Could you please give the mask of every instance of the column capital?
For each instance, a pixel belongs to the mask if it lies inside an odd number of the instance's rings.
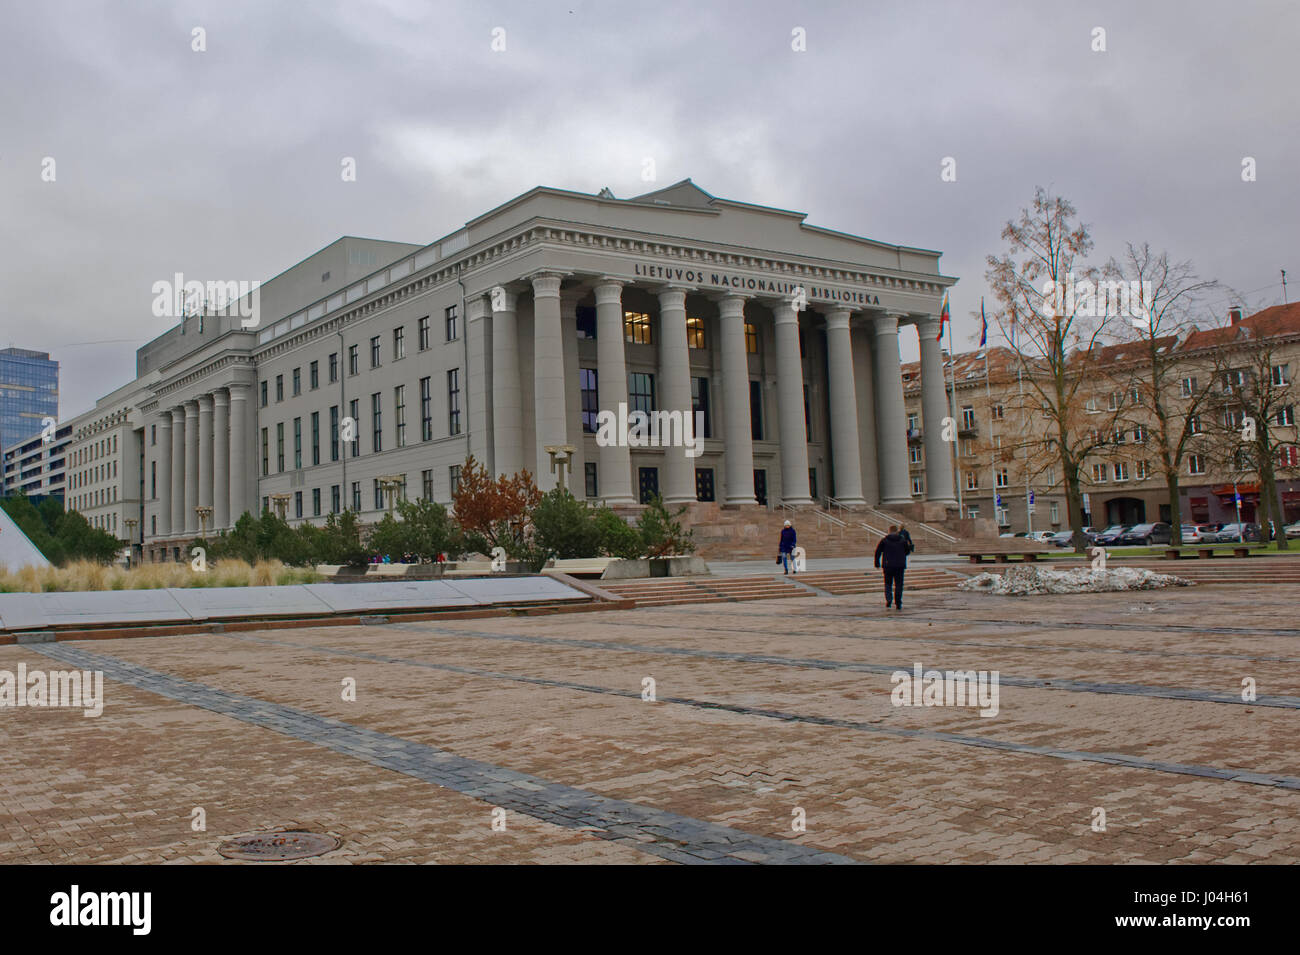
[[[200,394],[196,400],[201,413],[209,413],[213,410],[214,398],[213,394],[211,392]]]
[[[689,290],[686,286],[668,285],[657,287],[656,292],[661,308],[685,309],[685,296]]]
[[[621,305],[622,299],[622,294],[625,284],[622,280],[602,278],[594,287],[594,293],[597,306],[604,305]]]
[[[562,283],[566,273],[552,270],[543,270],[527,275],[526,279],[531,282],[534,297],[559,297]]]
[[[226,387],[230,400],[247,400],[250,391],[252,387],[250,383],[237,381],[229,383]]]
[[[228,391],[223,388],[215,390],[211,395],[215,408],[223,408],[228,407],[230,398]]]
[[[494,287],[486,293],[489,300],[489,307],[493,314],[504,313],[512,313],[516,311],[518,293],[501,284]]]
[[[852,309],[846,306],[836,305],[828,309],[825,316],[826,325],[828,330],[848,329],[853,311]]]
[[[197,417],[199,413],[199,403],[197,399],[190,399],[182,403],[182,413],[187,417]]]
[[[914,322],[923,341],[926,335],[930,333],[935,333],[934,339],[937,343],[937,334],[939,330],[940,320],[938,316],[926,314],[917,316]]]
[[[173,422],[173,417],[170,410],[165,410],[159,413],[157,424],[164,429],[171,429]]]
[[[887,310],[874,316],[871,323],[874,333],[878,336],[896,336],[898,332],[899,320],[905,313],[893,310]]]
[[[491,314],[490,297],[487,293],[482,293],[466,297],[466,320],[471,324],[482,320]]]
[[[795,309],[792,302],[784,299],[768,302],[773,314],[776,325],[791,324],[798,324],[798,313]]]

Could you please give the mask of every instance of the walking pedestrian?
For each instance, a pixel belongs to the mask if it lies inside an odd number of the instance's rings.
[[[789,575],[792,570],[792,553],[796,545],[796,533],[790,521],[786,519],[781,534],[779,544],[779,550],[777,562],[782,564],[785,575]]]
[[[909,555],[914,552],[915,547],[911,537],[905,526],[900,524],[898,530],[899,533],[906,543],[907,547],[907,552]]]
[[[904,582],[904,577],[910,543],[899,533],[899,526],[891,525],[887,536],[880,541],[876,549],[874,563],[876,568],[883,569],[886,609],[892,606],[901,611]]]

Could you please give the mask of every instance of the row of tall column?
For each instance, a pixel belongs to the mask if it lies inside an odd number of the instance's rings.
[[[213,509],[207,532],[229,527],[249,506],[247,499],[247,452],[250,390],[248,384],[234,383],[158,413],[157,483],[160,506],[157,515],[157,537],[195,536],[202,530],[197,508],[204,505]]]
[[[497,474],[512,474],[525,466],[516,292],[501,288],[469,304],[470,379],[478,401],[471,402],[472,426],[471,450]],[[530,277],[534,299],[533,390],[536,460],[528,463],[543,490],[555,486],[546,446],[566,445],[569,434],[581,434],[576,329],[571,327],[574,299],[563,300],[561,273],[545,272]],[[748,356],[745,337],[745,296],[727,293],[719,298],[727,505],[755,504]],[[882,503],[888,506],[912,502],[898,334],[903,312],[887,312],[871,317],[875,423]],[[810,494],[803,376],[797,312],[790,301],[767,301],[775,320],[777,408],[783,502],[795,505],[813,504]],[[833,483],[839,501],[864,505],[856,389],[851,345],[851,308],[833,306],[826,315]],[[947,409],[936,317],[917,319],[921,351],[927,498],[954,505],[950,450],[941,437]],[[656,339],[659,355],[657,408],[689,414],[692,403],[685,288],[668,285],[657,290],[660,317]],[[594,284],[599,408],[614,411],[629,402],[622,295],[625,282],[610,278]],[[599,447],[601,498],[614,505],[635,503],[629,446],[620,442]],[[668,505],[696,500],[694,462],[681,447],[665,448],[661,492]],[[581,451],[571,473],[581,475]]]

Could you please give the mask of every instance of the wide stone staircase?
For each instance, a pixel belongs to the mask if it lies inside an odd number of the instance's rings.
[[[955,553],[977,543],[939,522],[921,522],[879,509],[852,509],[813,507],[791,509],[778,507],[772,510],[757,508],[699,510],[691,516],[689,523],[699,555],[707,560],[775,559],[784,520],[790,520],[796,531],[798,544],[804,548],[809,559],[871,556],[892,523],[906,525],[919,554]]]
[[[603,589],[621,598],[633,600],[637,607],[667,606],[685,604],[735,602],[751,600],[814,596],[814,592],[791,583],[783,577],[779,579],[763,575],[731,578],[693,577],[644,579],[629,581],[600,583]]]

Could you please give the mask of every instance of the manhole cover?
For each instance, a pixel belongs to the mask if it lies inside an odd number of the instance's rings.
[[[333,836],[303,831],[280,831],[248,834],[234,837],[222,843],[218,848],[219,853],[225,858],[248,861],[285,861],[320,856],[341,846],[341,840]]]

